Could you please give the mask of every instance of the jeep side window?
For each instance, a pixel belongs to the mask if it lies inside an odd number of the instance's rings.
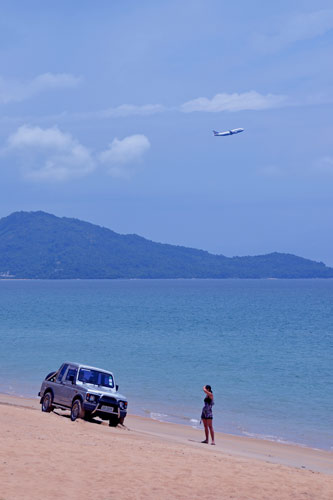
[[[66,370],[67,370],[68,364],[64,364],[61,369],[56,380],[57,382],[61,382],[61,381]]]
[[[75,382],[76,381],[77,369],[69,368],[66,377],[66,381],[73,382]]]

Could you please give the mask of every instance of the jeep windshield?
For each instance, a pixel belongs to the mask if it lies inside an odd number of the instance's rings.
[[[113,377],[111,374],[98,371],[86,368],[80,368],[79,373],[78,380],[85,383],[101,386],[109,388],[114,388],[114,383]]]

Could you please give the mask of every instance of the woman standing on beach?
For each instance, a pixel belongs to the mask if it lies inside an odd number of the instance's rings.
[[[213,416],[212,407],[214,404],[214,399],[212,390],[210,385],[206,385],[202,388],[206,395],[204,402],[205,404],[202,410],[201,418],[203,422],[205,431],[205,439],[202,443],[208,444],[209,440],[209,431],[211,436],[211,445],[215,445],[214,437],[213,422]]]

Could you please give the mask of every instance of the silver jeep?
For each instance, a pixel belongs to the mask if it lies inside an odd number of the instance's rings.
[[[88,419],[98,417],[104,420],[109,420],[109,425],[112,426],[123,423],[127,413],[127,401],[125,397],[118,392],[118,387],[115,383],[113,375],[111,372],[98,368],[76,363],[67,362],[60,366],[58,371],[49,373],[43,382],[39,393],[41,406],[43,412],[50,412],[55,408],[67,409],[71,411],[71,420],[74,421],[78,418],[84,418]]]

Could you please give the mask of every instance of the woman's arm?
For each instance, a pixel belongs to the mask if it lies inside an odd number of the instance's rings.
[[[207,390],[205,386],[204,385],[203,390],[213,401],[213,393]]]

